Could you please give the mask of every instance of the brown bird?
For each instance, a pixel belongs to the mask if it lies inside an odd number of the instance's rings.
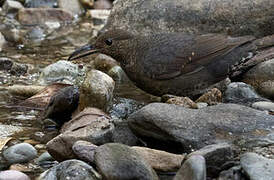
[[[147,36],[135,35],[123,30],[111,30],[100,35],[97,39],[94,45],[87,45],[77,50],[70,56],[68,60],[73,60],[95,53],[102,53],[110,56],[117,60],[130,79],[135,82],[136,86],[151,94],[159,96],[165,94],[169,94],[192,97],[201,94],[210,86],[224,79],[229,75],[231,67],[242,60],[256,50],[256,46],[253,42],[255,38],[251,36],[235,37],[235,38],[219,34],[191,35],[179,33],[156,34]]]

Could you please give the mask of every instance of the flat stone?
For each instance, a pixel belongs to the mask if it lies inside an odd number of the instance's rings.
[[[204,157],[199,155],[193,155],[195,156],[191,156],[188,160],[185,161],[180,169],[177,173],[173,180],[206,180],[206,165]]]
[[[18,11],[18,20],[21,24],[26,25],[36,25],[43,24],[48,21],[55,22],[69,22],[73,21],[73,17],[72,14],[62,9],[58,8],[23,8]]]
[[[260,102],[256,102],[252,104],[252,107],[260,110],[265,110],[269,111],[274,112],[274,104],[273,102],[263,101],[258,101]]]
[[[255,153],[246,153],[241,156],[240,162],[244,172],[251,180],[273,180],[274,174],[274,160],[272,159],[268,159]]]

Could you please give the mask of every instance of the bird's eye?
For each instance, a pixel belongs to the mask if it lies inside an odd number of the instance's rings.
[[[111,39],[107,39],[106,41],[105,39],[105,43],[109,46],[112,45],[112,40]]]

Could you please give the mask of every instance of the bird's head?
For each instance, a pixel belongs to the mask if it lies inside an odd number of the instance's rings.
[[[93,44],[95,45],[88,44],[82,47],[81,47],[73,52],[68,59],[69,60],[73,60],[90,55],[90,54],[99,53],[105,54],[110,56],[114,58],[118,61],[120,61],[119,57],[122,56],[122,52],[126,51],[128,43],[127,42],[133,38],[132,34],[126,31],[122,30],[111,30],[102,34],[97,38],[95,43]]]

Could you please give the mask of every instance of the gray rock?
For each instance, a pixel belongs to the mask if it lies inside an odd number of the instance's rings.
[[[124,82],[130,81],[129,80],[126,74],[120,66],[116,66],[112,67],[107,73],[110,77],[111,76],[115,81]]]
[[[5,57],[1,57],[0,60],[0,70],[4,70],[9,71],[12,67],[13,65],[13,61],[10,59]]]
[[[243,154],[240,160],[241,165],[246,175],[252,180],[273,180],[274,174],[274,160],[272,159],[268,159],[255,153],[247,153]]]
[[[191,156],[188,160],[184,162],[182,166],[177,173],[173,180],[206,180],[206,165],[204,157],[199,155],[193,155],[195,156]]]
[[[1,171],[0,174],[0,180],[30,180],[30,178],[25,174],[19,171],[13,170],[7,170],[5,171]]]
[[[57,0],[25,0],[24,6],[30,8],[46,8],[44,7],[50,8],[57,7]]]
[[[41,166],[42,165],[49,162],[50,161],[55,161],[53,157],[47,152],[44,152],[44,153],[40,155],[38,159],[36,161],[37,164]]]
[[[39,27],[34,27],[30,29],[26,35],[27,38],[34,41],[39,41],[44,40],[44,39],[46,35],[44,31],[45,30]]]
[[[207,107],[209,105],[206,103],[200,102],[201,103],[196,103],[197,105],[198,110],[199,109]]]
[[[167,148],[167,144],[175,146],[170,149],[175,149],[181,152],[190,151],[194,148],[195,149],[204,147],[205,145],[212,144],[220,140],[230,141],[240,135],[244,138],[248,136],[248,134],[258,129],[268,128],[274,125],[274,116],[269,115],[262,111],[259,111],[248,107],[235,104],[220,104],[200,109],[190,109],[174,105],[159,103],[153,103],[144,107],[138,111],[130,115],[128,119],[130,127],[136,135],[144,140],[147,140],[148,145],[160,145],[155,141],[157,140],[161,142],[163,146],[162,148]]]
[[[80,68],[79,66],[68,61],[61,60],[44,68],[38,80],[38,84],[42,85],[46,85],[58,82],[60,83],[71,84],[77,84],[81,82],[84,78],[86,68]]]
[[[0,31],[0,52],[1,52],[3,47],[6,43],[6,41],[4,37],[1,33]]]
[[[19,10],[20,9],[24,8],[24,7],[20,2],[11,0],[6,0],[3,6],[3,12],[6,14],[10,15],[15,16]]]
[[[196,33],[215,32],[236,35],[248,35],[252,34],[258,36],[269,35],[273,34],[273,29],[274,21],[272,12],[274,5],[271,0],[256,0],[253,4],[248,0],[228,0],[222,1],[200,0],[193,1],[191,0],[176,0],[170,1],[156,0],[152,1],[142,0],[119,0],[114,2],[114,6],[105,29],[114,29],[116,28],[129,30],[129,32],[147,34],[152,32],[156,33],[161,32],[185,32]]]
[[[47,150],[56,160],[61,161],[68,159],[72,159],[75,158],[75,154],[73,152],[72,147],[75,142],[82,140],[90,142],[94,144],[99,145],[113,141],[112,140],[112,136],[114,128],[114,125],[110,122],[110,118],[104,113],[100,110],[95,108],[87,108],[80,113],[71,120],[63,125],[61,130],[61,134],[51,140],[47,144]]]
[[[84,109],[86,107],[96,107],[105,111],[107,111],[112,103],[113,93],[115,83],[111,77],[110,77],[106,74],[100,71],[96,70],[92,70],[90,71],[89,71],[84,81],[81,86],[80,91],[80,99],[79,106],[80,110]]]
[[[266,97],[272,98],[273,100],[274,96],[274,59],[273,59],[260,63],[251,69],[246,73],[244,74],[243,81],[247,83],[252,85],[259,93]]]
[[[252,104],[252,107],[260,110],[265,110],[269,111],[274,112],[274,104],[273,102],[263,101],[258,101],[260,102],[256,102]]]
[[[266,100],[256,93],[253,87],[245,83],[241,82],[234,82],[229,84],[225,92],[224,98],[224,102],[229,103],[233,103],[246,105],[251,106],[251,104],[257,101]]]
[[[151,167],[136,151],[125,145],[114,143],[109,143],[98,147],[95,152],[95,162],[97,167],[99,171],[102,175],[104,179],[112,180],[119,179],[135,179],[150,180],[154,180],[158,179],[158,178],[155,172]]]
[[[58,2],[59,7],[67,11],[72,13],[74,15],[78,15],[84,12],[84,10],[81,5],[79,1],[77,0],[71,0],[69,1],[65,0],[57,0]]]
[[[221,143],[219,144],[215,144],[206,146],[201,149],[198,150],[191,153],[187,156],[187,158],[191,157],[194,155],[200,155],[204,157],[206,161],[207,171],[207,176],[212,177],[217,177],[219,173],[220,172],[224,169],[221,168],[223,168],[222,166],[229,161],[233,160],[236,156],[237,155],[236,150],[236,149],[233,145],[226,143]]]
[[[218,178],[218,180],[246,180],[245,176],[241,173],[241,166],[235,166],[227,170],[221,172]]]
[[[35,148],[31,145],[27,143],[21,143],[12,146],[5,150],[3,153],[4,158],[8,161],[9,164],[22,163],[27,162],[37,157],[37,152]]]
[[[93,167],[84,162],[77,160],[68,160],[63,162],[62,162],[41,174],[39,178],[39,180],[68,180],[66,179],[73,180],[97,180],[101,179],[101,177],[93,168]]]
[[[28,70],[28,65],[19,63],[13,63],[13,65],[10,70],[10,72],[13,76],[14,75],[18,76],[26,74]]]
[[[23,8],[18,11],[18,15],[17,18],[19,22],[23,25],[42,25],[46,23],[47,22],[72,22],[74,18],[73,17],[71,13],[59,8]]]
[[[78,141],[73,144],[72,149],[75,154],[79,159],[89,163],[94,163],[94,157],[95,151],[98,146],[95,145],[89,142],[85,141]]]

